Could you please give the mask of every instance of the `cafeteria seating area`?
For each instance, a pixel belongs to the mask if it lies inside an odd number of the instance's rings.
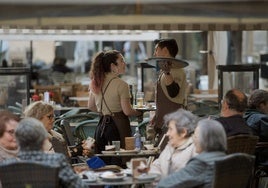
[[[268,0],[57,0],[0,0],[0,188],[89,188],[181,188],[268,188],[268,12]],[[130,106],[126,98],[129,85]],[[36,110],[31,104],[41,105]],[[101,108],[100,112],[92,111]]]

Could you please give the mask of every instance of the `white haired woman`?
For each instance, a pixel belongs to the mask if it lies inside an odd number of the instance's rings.
[[[179,170],[185,166],[189,159],[196,155],[192,137],[197,121],[197,117],[190,112],[183,109],[180,109],[164,116],[164,121],[168,128],[166,135],[169,139],[169,141],[165,148],[161,153],[159,157],[151,164],[149,172],[159,174],[163,178],[172,173]]]
[[[224,129],[222,125],[218,122],[214,120],[203,119],[198,122],[194,135],[194,142],[198,155],[189,160],[185,167],[180,170],[173,173],[169,175],[165,178],[161,179],[157,186],[159,188],[177,187],[184,188],[200,187],[201,186],[204,188],[210,188],[212,185],[213,174],[214,168],[214,162],[219,159],[225,156],[225,152],[227,147],[226,134]]]

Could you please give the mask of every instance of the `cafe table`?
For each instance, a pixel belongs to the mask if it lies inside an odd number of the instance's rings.
[[[152,173],[150,173],[136,174],[136,177],[133,176],[133,172],[130,168],[125,169],[121,169],[118,171],[109,170],[108,168],[105,170],[96,170],[98,171],[91,169],[85,170],[79,173],[78,173],[82,179],[85,185],[89,187],[94,186],[104,186],[108,185],[109,186],[130,187],[137,187],[134,185],[143,185],[147,184],[148,185],[152,185],[154,184],[160,180],[160,175]]]
[[[197,101],[204,100],[209,100],[216,101],[217,103],[218,99],[218,94],[190,94],[190,97]]]
[[[116,152],[102,151],[105,153],[99,154],[95,154],[95,156],[102,157],[120,157],[118,158],[127,157],[135,158],[144,157],[149,157],[153,156],[157,157],[159,156],[159,152],[158,151],[142,150],[139,152],[138,152],[134,150],[125,150],[121,151],[114,151]]]
[[[128,187],[132,187],[136,185],[144,185],[149,184],[147,185],[152,185],[154,182],[159,181],[160,177],[158,175],[154,175],[148,178],[140,179],[133,178],[132,176],[127,175],[122,178],[123,179],[116,180],[104,179],[99,176],[93,181],[89,181],[85,179],[83,179],[84,184],[89,187],[94,186],[104,186],[106,185],[111,186]]]
[[[89,97],[69,97],[69,100],[80,101],[88,101]]]
[[[154,159],[158,157],[160,153],[158,151],[142,150],[139,152],[135,152],[134,151],[135,150],[126,150],[124,151],[112,153],[98,154],[93,155],[102,158],[109,157],[113,157],[120,158],[124,161],[129,161],[134,158],[146,158],[148,163],[150,164]],[[123,166],[127,166],[127,164],[123,164]],[[104,150],[103,152],[105,152]]]

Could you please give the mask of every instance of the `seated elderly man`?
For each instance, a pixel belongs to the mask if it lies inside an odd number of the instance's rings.
[[[4,164],[12,163],[18,160],[25,161],[34,161],[38,162],[52,166],[59,166],[59,176],[60,182],[62,187],[75,188],[79,188],[84,187],[83,183],[80,177],[74,173],[71,167],[66,158],[63,154],[57,153],[49,154],[44,152],[43,149],[45,143],[48,142],[48,134],[42,123],[38,120],[33,118],[25,118],[19,122],[18,128],[16,129],[15,134],[20,150],[18,154],[17,158],[13,158],[3,161]]]
[[[226,140],[226,134],[221,124],[214,120],[204,119],[199,121],[196,128],[193,136],[195,148],[198,155],[194,157],[189,160],[185,167],[180,170],[175,172],[160,180],[157,186],[159,188],[170,188],[177,187],[181,188],[204,187],[212,187],[213,174],[214,166],[214,162],[222,157],[226,156],[225,152],[227,147]]]
[[[252,129],[254,134],[260,137],[260,141],[267,142],[268,142],[268,92],[264,90],[258,89],[252,92],[249,98],[248,103],[249,108],[245,113],[244,117],[247,123]]]
[[[224,97],[222,102],[221,111],[220,117],[215,120],[219,121],[222,124],[226,132],[227,136],[227,137],[236,135],[241,134],[252,134],[251,130],[248,126],[246,122],[243,118],[243,115],[247,107],[247,97],[244,93],[237,89],[232,89],[228,91],[227,92]]]
[[[252,92],[249,98],[248,103],[249,108],[245,113],[244,117],[248,125],[253,131],[254,135],[260,136],[259,137],[259,141],[262,142],[268,142],[268,92],[264,90],[258,89]],[[267,162],[268,160],[268,149],[264,147],[262,148],[258,148],[256,151],[256,161],[261,162]]]

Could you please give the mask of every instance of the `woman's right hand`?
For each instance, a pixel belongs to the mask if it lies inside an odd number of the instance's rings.
[[[143,111],[135,110],[138,112],[140,112],[140,115],[137,116],[137,120],[140,124],[143,120]]]

